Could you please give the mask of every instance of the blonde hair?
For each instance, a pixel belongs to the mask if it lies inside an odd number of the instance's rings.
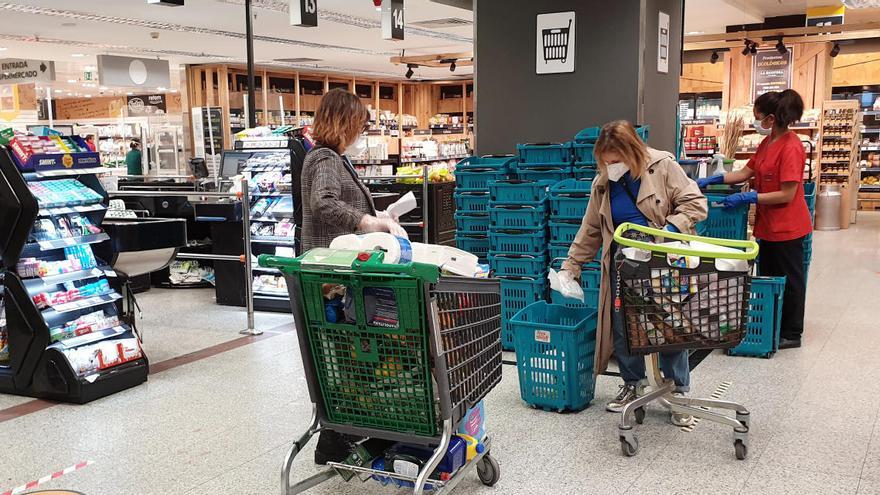
[[[604,157],[610,152],[616,152],[629,167],[631,176],[635,179],[640,177],[647,164],[648,158],[647,146],[638,136],[634,127],[630,122],[623,120],[607,123],[602,128],[594,149],[594,155],[600,168],[605,171],[609,164]]]
[[[357,96],[345,90],[337,88],[326,93],[321,100],[316,112],[312,129],[312,135],[319,144],[335,150],[341,152],[363,132],[363,128],[369,122],[369,113],[367,109]]]

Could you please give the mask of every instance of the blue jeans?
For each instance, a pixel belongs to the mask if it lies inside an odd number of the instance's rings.
[[[613,342],[614,352],[619,366],[621,377],[627,385],[635,385],[641,380],[646,378],[646,371],[644,355],[633,356],[628,353],[623,312],[614,311],[613,304],[611,309],[612,315]],[[677,392],[688,392],[690,381],[689,354],[686,350],[681,352],[660,353],[660,367],[665,377],[675,382]],[[611,267],[611,281],[612,295],[617,283],[617,275],[616,264],[612,258]]]

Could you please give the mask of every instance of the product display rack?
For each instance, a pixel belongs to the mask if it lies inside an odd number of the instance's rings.
[[[841,228],[848,228],[853,220],[851,213],[857,206],[858,176],[855,172],[859,162],[860,111],[859,102],[851,100],[834,100],[825,102],[823,106],[819,143],[817,151],[819,158],[819,170],[818,179],[819,185],[835,185],[840,187],[842,196],[841,219]]]
[[[858,204],[860,210],[876,211],[880,209],[880,111],[866,111],[861,114],[863,116],[859,157],[859,185]]]
[[[84,403],[146,382],[149,366],[138,336],[131,326],[131,315],[121,312],[123,297],[111,287],[117,275],[101,260],[95,258],[92,247],[110,239],[100,226],[106,212],[107,196],[96,175],[97,153],[81,152],[23,155],[14,140],[9,147],[0,148],[0,248],[3,264],[2,276],[8,350],[8,360],[0,362],[0,392],[78,403]],[[66,138],[79,145],[78,138]]]

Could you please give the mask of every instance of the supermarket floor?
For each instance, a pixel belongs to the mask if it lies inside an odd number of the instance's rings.
[[[730,431],[704,421],[688,433],[667,424],[665,416],[653,408],[640,432],[642,451],[634,458],[622,458],[616,436],[616,416],[604,412],[602,404],[617,391],[617,380],[600,376],[595,405],[581,413],[562,415],[529,409],[520,401],[515,368],[506,367],[503,381],[487,399],[490,427],[495,437],[493,452],[502,466],[501,482],[493,489],[481,487],[474,474],[459,487],[459,493],[573,493],[803,493],[880,494],[880,338],[877,296],[880,292],[880,214],[861,214],[858,225],[847,231],[816,234],[810,278],[806,338],[803,349],[783,351],[770,360],[728,357],[716,351],[694,373],[694,395],[710,395],[724,382],[730,382],[725,397],[749,405],[753,422],[749,460],[735,461]],[[237,332],[245,323],[240,311],[214,306],[210,293],[152,291],[141,298],[147,349],[157,369],[147,384],[83,406],[40,404],[36,411],[21,415],[34,404],[31,400],[0,395],[0,435],[4,445],[0,459],[0,492],[88,459],[92,464],[42,486],[77,490],[86,494],[278,494],[279,468],[286,449],[307,425],[310,407],[295,337],[287,315],[258,314],[257,323],[268,332],[256,341],[241,340]],[[327,483],[309,493],[383,493],[377,485]],[[301,477],[315,470],[310,461],[314,441],[294,466]]]

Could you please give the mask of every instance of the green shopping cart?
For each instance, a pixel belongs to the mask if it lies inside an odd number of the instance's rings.
[[[426,490],[444,494],[475,468],[482,483],[491,486],[498,481],[501,470],[490,454],[491,437],[481,439],[482,450],[453,473],[436,474],[456,430],[469,409],[478,404],[501,380],[500,300],[498,280],[440,276],[438,267],[421,263],[383,264],[384,253],[314,249],[295,259],[264,255],[259,257],[260,266],[280,269],[287,282],[313,413],[309,428],[287,453],[282,470],[282,494],[300,493],[339,475],[346,479],[374,480],[413,488],[416,495]],[[340,433],[433,448],[433,455],[415,472],[400,473],[375,463],[329,462],[328,469],[291,486],[290,477],[293,461],[313,435],[326,428]]]

